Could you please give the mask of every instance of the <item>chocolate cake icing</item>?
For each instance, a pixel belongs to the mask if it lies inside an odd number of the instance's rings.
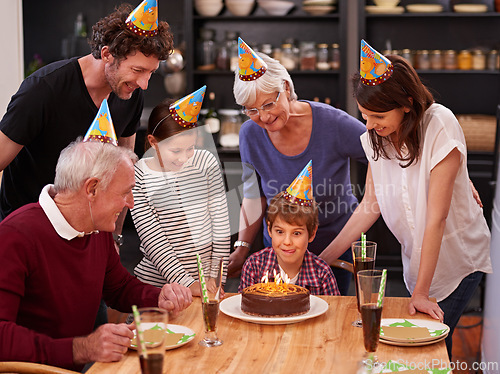
[[[244,289],[242,293],[241,304],[241,309],[244,313],[257,316],[268,317],[282,317],[300,315],[306,313],[310,310],[310,292],[305,288],[291,284],[257,283]]]

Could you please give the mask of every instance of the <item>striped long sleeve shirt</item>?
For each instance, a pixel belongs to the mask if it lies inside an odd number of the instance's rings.
[[[198,279],[196,253],[200,254],[203,264],[208,267],[212,255],[223,256],[226,266],[230,250],[230,230],[225,190],[219,166],[214,155],[206,150],[195,150],[194,154],[178,172],[164,172],[152,170],[147,164],[147,159],[141,159],[135,166],[136,185],[133,190],[134,198],[134,208],[130,211],[140,239],[140,249],[144,256],[134,270],[135,275],[143,282],[160,287],[167,283],[175,282],[188,287]]]

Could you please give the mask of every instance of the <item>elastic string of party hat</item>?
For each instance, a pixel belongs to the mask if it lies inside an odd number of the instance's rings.
[[[171,113],[169,113],[169,114],[160,120],[154,128],[151,134],[152,135],[154,136],[154,134],[159,125],[166,119],[171,116]]]

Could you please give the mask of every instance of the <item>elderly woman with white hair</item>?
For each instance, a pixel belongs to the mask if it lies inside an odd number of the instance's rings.
[[[274,195],[286,189],[309,160],[313,160],[313,180],[314,196],[319,204],[319,228],[315,239],[309,246],[309,250],[318,255],[325,249],[341,230],[358,204],[352,190],[350,178],[350,158],[365,163],[366,159],[360,141],[360,135],[367,130],[363,124],[343,111],[326,104],[298,99],[292,79],[286,69],[277,61],[261,53],[257,53],[266,65],[266,70],[258,79],[244,81],[236,74],[233,90],[236,102],[243,107],[243,111],[250,118],[243,125],[240,132],[240,152],[243,165],[244,196],[240,216],[240,229],[234,252],[230,255],[229,273],[234,275],[238,273],[261,226],[263,219],[266,205]],[[345,271],[334,269],[340,292],[345,295],[348,289],[351,275]],[[264,244],[270,245],[270,239],[266,228],[263,229]],[[352,261],[352,254],[348,251],[339,258]]]

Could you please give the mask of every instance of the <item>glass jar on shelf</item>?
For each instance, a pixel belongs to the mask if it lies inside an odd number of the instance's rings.
[[[316,69],[319,70],[328,70],[330,69],[330,65],[328,61],[328,57],[329,53],[328,48],[328,44],[324,43],[319,43],[321,44],[317,44],[316,65]]]
[[[441,50],[434,50],[431,52],[430,59],[430,68],[434,70],[441,70],[443,69],[443,65],[442,54]]]
[[[281,47],[281,64],[289,71],[295,70],[296,68],[296,57],[295,57],[292,44],[288,43],[284,43]]]
[[[483,51],[479,49],[475,49],[472,53],[472,70],[485,70],[486,68],[486,56]]]
[[[458,55],[457,57],[458,65],[458,69],[463,70],[471,70],[472,68],[472,55],[470,51],[468,50],[461,50]]]
[[[487,59],[487,69],[493,71],[498,70],[498,62],[499,55],[497,50],[492,50],[490,51],[489,51]]]
[[[215,70],[215,58],[216,48],[214,40],[215,34],[215,30],[207,28],[200,28],[200,35],[201,39],[199,43],[198,56],[198,61],[197,68],[201,70]]]
[[[412,53],[410,49],[403,49],[401,52],[401,57],[405,58],[413,67],[414,65],[414,59]]]
[[[317,56],[316,58],[315,42],[304,41],[300,43],[300,70],[304,71],[311,70],[315,70],[316,66]]]
[[[221,127],[219,139],[219,144],[223,147],[239,147],[239,132],[243,121],[239,110],[235,109],[220,109],[219,113],[221,120]]]
[[[237,71],[239,62],[238,49],[238,41],[239,33],[235,31],[227,30],[225,34],[226,41],[225,42],[228,50],[229,66],[230,71]]]
[[[458,69],[458,65],[457,54],[455,50],[447,50],[444,52],[443,59],[443,65],[445,70],[454,70]]]
[[[426,70],[430,69],[431,66],[430,62],[430,58],[429,51],[427,50],[420,50],[418,51],[417,52],[416,67],[417,69]]]
[[[332,70],[339,70],[341,65],[341,63],[340,48],[338,43],[333,43],[330,50],[329,59],[330,66]]]

